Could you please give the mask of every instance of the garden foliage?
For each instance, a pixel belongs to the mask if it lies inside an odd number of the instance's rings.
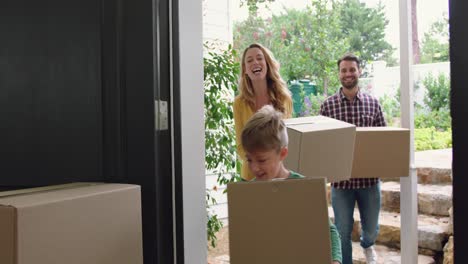
[[[339,86],[336,61],[346,52],[353,52],[367,60],[388,58],[393,49],[384,39],[385,35],[385,28],[388,23],[384,15],[382,6],[375,8],[370,8],[363,4],[358,4],[356,0],[331,1],[325,0],[313,0],[307,8],[300,10],[286,8],[283,13],[264,19],[258,16],[252,15],[244,21],[236,23],[234,27],[234,49],[241,51],[251,43],[258,42],[270,49],[281,64],[280,72],[283,78],[289,82],[306,78],[318,85],[318,92],[327,95],[333,94]]]
[[[233,118],[232,105],[237,88],[240,67],[239,62],[239,53],[252,43],[260,43],[270,49],[281,65],[280,70],[282,77],[289,82],[308,79],[317,86],[318,93],[306,94],[302,88],[300,95],[301,109],[295,116],[318,115],[321,103],[340,86],[337,71],[336,60],[346,52],[353,52],[363,59],[364,63],[379,59],[386,60],[388,65],[394,65],[397,61],[392,57],[393,49],[384,39],[387,22],[381,4],[374,8],[370,8],[357,0],[313,0],[307,8],[300,10],[286,8],[283,13],[264,19],[256,15],[258,9],[257,4],[267,4],[275,0],[241,0],[241,5],[246,5],[249,9],[249,18],[234,25],[234,44],[226,49],[220,49],[213,43],[205,43],[204,69],[205,113],[205,167],[207,172],[217,174],[217,181],[220,186],[240,179],[237,170],[238,166]],[[422,82],[427,91],[424,101],[424,106],[415,106],[415,147],[417,151],[430,149],[447,148],[452,146],[451,133],[451,122],[449,110],[450,79],[442,74],[436,77],[430,75]],[[448,61],[448,24],[446,20],[435,22],[430,31],[425,34],[422,45],[422,62]],[[385,95],[379,99],[387,121],[389,125],[396,125],[400,116],[399,91],[395,96]],[[212,246],[216,246],[216,233],[223,226],[219,218],[208,209],[217,202],[211,195],[211,190],[207,190],[206,198],[208,215],[207,228],[208,239]]]
[[[449,27],[448,18],[446,14],[442,19],[434,22],[428,32],[425,32],[422,42],[421,57],[421,63],[427,63],[444,62],[449,61]]]
[[[237,83],[240,67],[237,61],[237,52],[230,46],[224,50],[220,49],[213,43],[205,43],[204,70],[204,102],[205,108],[204,112],[205,120],[205,168],[208,172],[217,174],[217,180],[218,184],[223,185],[240,179],[236,172],[237,154],[234,127],[232,106],[235,92],[237,89]],[[216,246],[216,233],[222,226],[221,222],[214,213],[209,210],[210,205],[216,204],[216,200],[211,195],[211,190],[207,190],[207,194],[206,198],[208,215],[207,230],[208,239],[213,247]]]

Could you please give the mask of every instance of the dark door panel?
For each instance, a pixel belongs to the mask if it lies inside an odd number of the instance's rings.
[[[165,101],[171,110],[171,92],[171,67],[170,0],[8,0],[0,2],[0,167],[0,191],[29,187],[80,181],[99,181],[137,184],[141,186],[142,197],[144,264],[174,263],[174,244],[173,191],[182,188],[173,188],[172,147],[172,128],[168,125],[166,130],[156,130],[155,101]],[[178,263],[183,263],[183,250],[179,241]],[[181,215],[177,220],[180,231]]]
[[[93,0],[75,1],[48,0],[50,1],[3,1],[0,5],[0,31],[2,38],[0,49],[0,116],[2,131],[1,185],[41,185],[81,180],[81,181],[98,180],[102,178],[101,167],[102,138],[101,127],[101,99],[100,12],[99,3]]]

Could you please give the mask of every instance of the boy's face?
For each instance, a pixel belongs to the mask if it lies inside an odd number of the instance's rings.
[[[287,147],[283,147],[279,152],[275,150],[246,152],[246,160],[251,171],[255,176],[257,180],[270,180],[279,177],[281,170],[282,166],[282,162],[287,155],[288,150]]]

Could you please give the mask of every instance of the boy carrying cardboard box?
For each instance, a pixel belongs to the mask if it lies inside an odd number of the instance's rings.
[[[242,132],[241,140],[245,153],[245,159],[249,168],[255,177],[252,181],[263,181],[285,179],[300,179],[305,177],[297,173],[289,170],[283,165],[283,161],[286,157],[288,153],[288,137],[286,127],[282,119],[281,113],[277,111],[269,104],[263,107],[249,119]],[[334,224],[329,219],[329,226],[323,228],[329,228],[330,232],[331,242],[332,263],[335,264],[341,263],[342,258],[341,251],[340,237]],[[290,219],[293,224],[296,219]]]

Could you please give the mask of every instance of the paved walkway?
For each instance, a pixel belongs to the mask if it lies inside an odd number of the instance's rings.
[[[425,151],[415,152],[415,164],[417,168],[421,168],[425,167],[445,169],[452,169],[452,148],[448,149],[431,150]]]

